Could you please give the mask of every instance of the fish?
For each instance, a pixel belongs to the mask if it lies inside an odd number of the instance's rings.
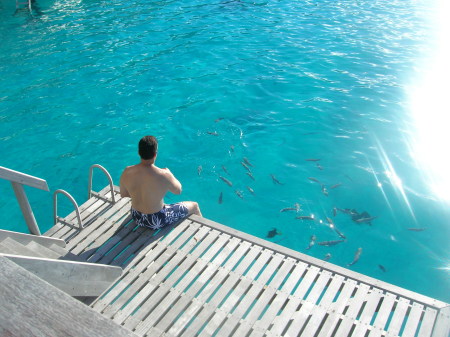
[[[308,179],[314,182],[316,182],[320,184],[322,183],[317,179],[313,177],[308,177]]]
[[[327,253],[324,258],[327,262],[332,256],[331,253]]]
[[[246,157],[243,157],[243,159],[244,163],[251,167],[253,167],[253,166]]]
[[[281,212],[292,211],[296,211],[296,208],[294,207],[286,207],[288,208],[284,208],[279,211]]]
[[[200,176],[203,169],[201,165],[199,167],[198,165],[197,171],[199,176]]]
[[[269,175],[271,176],[274,183],[281,185],[283,185],[283,183],[282,183],[272,174]]]
[[[255,194],[253,189],[251,187],[247,186],[246,186],[249,192],[254,195]]]
[[[218,133],[214,131],[215,132],[209,131],[206,132],[211,135],[218,136],[219,134]]]
[[[330,189],[334,189],[339,187],[343,184],[339,183],[337,184],[335,184],[330,187]]]
[[[298,203],[295,203],[294,206],[296,208],[296,212],[299,212],[301,207],[302,206]]]
[[[243,193],[242,195],[241,191],[237,190],[235,190],[236,195],[242,199],[243,199]]]
[[[314,245],[316,240],[316,236],[314,235],[312,235],[310,239],[310,242],[307,248],[306,249],[308,250]]]
[[[221,166],[223,171],[228,174],[230,173],[228,172],[227,168],[223,165]]]
[[[346,265],[349,266],[354,265],[359,259],[362,252],[362,248],[358,248],[355,254],[354,258],[352,262]]]
[[[218,177],[224,181],[224,182],[230,186],[232,186],[233,185],[231,181],[221,176]]]
[[[268,231],[267,236],[269,238],[271,238],[277,235],[281,235],[283,233],[279,232],[276,228],[271,229],[273,230]]]
[[[336,216],[337,214],[337,209],[335,206],[333,209],[333,216]]]
[[[316,244],[323,246],[332,246],[336,245],[345,241],[346,240],[333,240],[331,241],[327,241],[319,242]]]
[[[252,180],[256,180],[255,179],[252,173],[250,172],[246,172],[246,173]]]
[[[251,172],[251,169],[247,166],[248,165],[243,162],[241,162],[241,165],[249,172]]]
[[[321,189],[323,194],[326,196],[328,196],[328,191],[325,186],[326,185],[322,185]]]
[[[386,272],[387,271],[385,267],[384,266],[379,264],[378,267],[384,272]]]
[[[319,170],[323,170],[323,167],[318,163],[316,163],[316,166]]]
[[[426,230],[426,228],[408,228],[409,231],[413,231],[418,232]]]
[[[307,158],[309,159],[305,159],[305,161],[309,161],[316,162],[321,160],[322,159],[312,158]]]
[[[224,119],[223,117],[220,117],[215,120],[216,123]]]
[[[314,215],[310,215],[312,216],[297,216],[296,219],[303,220],[314,220]]]
[[[335,232],[339,235],[338,236],[344,239],[346,239],[346,236],[341,232],[334,226],[334,228]]]
[[[233,152],[234,152],[234,145],[231,145],[230,147],[230,151]]]
[[[327,222],[330,224],[334,225],[334,223],[332,219],[328,217],[326,217]]]
[[[370,222],[377,218],[376,216],[374,217],[365,217],[359,218],[355,220],[354,221],[358,223],[366,223],[370,224]]]
[[[223,198],[223,192],[221,192],[219,196],[218,203],[221,204],[222,204]]]

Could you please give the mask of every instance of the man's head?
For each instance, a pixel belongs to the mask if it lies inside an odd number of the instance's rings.
[[[139,150],[138,152],[142,160],[149,160],[155,158],[157,152],[158,146],[157,139],[153,136],[144,136],[139,142]]]

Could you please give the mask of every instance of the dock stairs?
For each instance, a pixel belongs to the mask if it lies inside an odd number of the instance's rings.
[[[155,231],[137,226],[130,216],[130,199],[122,197],[105,169],[95,164],[107,175],[111,182],[99,192],[92,192],[92,166],[90,171],[88,200],[80,206],[71,198],[75,210],[63,218],[57,215],[57,195],[63,194],[70,198],[66,191],[55,191],[54,226],[40,236],[0,231],[0,336],[7,330],[6,336],[38,335],[43,336],[155,336],[178,337],[196,336],[261,337],[290,336],[321,337],[450,337],[450,307],[447,303],[386,283],[252,236],[204,218],[192,215],[179,223]],[[0,177],[23,184],[28,180],[6,171],[0,169]],[[28,216],[31,231],[36,231],[32,219]],[[5,318],[7,312],[14,312],[11,318]]]

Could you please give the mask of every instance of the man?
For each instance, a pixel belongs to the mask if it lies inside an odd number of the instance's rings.
[[[139,142],[138,152],[141,159],[139,164],[127,167],[122,174],[120,180],[120,193],[122,197],[130,197],[132,202],[131,213],[133,218],[138,225],[148,227],[152,229],[158,229],[166,225],[171,224],[192,214],[202,215],[197,202],[188,201],[171,204],[164,204],[164,197],[168,191],[178,195],[182,193],[182,185],[174,176],[168,168],[158,168],[155,164],[157,153],[158,144],[156,138],[152,136],[145,136]]]

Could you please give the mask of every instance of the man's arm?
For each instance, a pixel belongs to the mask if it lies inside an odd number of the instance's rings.
[[[130,195],[128,191],[125,186],[125,179],[126,169],[125,169],[120,178],[120,193],[121,197],[130,197]]]
[[[168,188],[171,193],[179,195],[182,191],[182,187],[181,183],[178,180],[171,172],[168,168],[164,168],[165,173],[168,180],[169,186]]]

